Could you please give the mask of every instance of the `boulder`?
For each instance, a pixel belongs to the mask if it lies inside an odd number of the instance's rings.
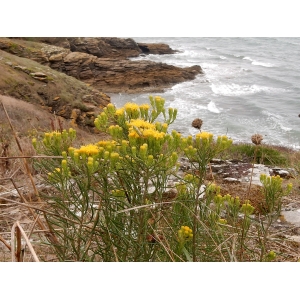
[[[144,54],[160,54],[158,55],[167,54],[173,54],[179,52],[179,51],[171,49],[169,45],[161,43],[152,43],[154,44],[148,43],[136,43]]]

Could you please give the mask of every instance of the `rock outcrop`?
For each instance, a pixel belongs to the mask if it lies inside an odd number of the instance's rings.
[[[161,44],[152,45],[144,44],[140,47],[131,39],[103,38],[54,38],[40,39],[48,44],[18,39],[10,39],[0,38],[0,49],[16,55],[34,60],[89,84],[102,91],[108,93],[115,93],[119,92],[134,93],[160,92],[169,87],[175,84],[194,79],[199,74],[203,73],[201,66],[195,66],[182,68],[162,63],[158,63],[150,61],[140,60],[131,61],[127,57],[137,56],[143,52],[152,53],[170,53],[175,50],[170,49],[167,45]]]
[[[0,95],[10,96],[35,105],[37,110],[42,108],[47,111],[71,121],[71,126],[83,125],[85,128],[94,126],[93,122],[95,117],[110,101],[110,97],[106,94],[72,77],[42,65],[34,61],[16,56],[0,50]]]
[[[161,43],[136,43],[133,39],[129,38],[100,37],[94,38],[88,38],[80,37],[82,38],[66,37],[67,38],[59,37],[42,37],[40,38],[30,38],[31,41],[35,41],[47,44],[64,48],[69,50],[73,52],[81,52],[90,54],[98,57],[107,58],[123,58],[136,57],[142,54],[173,54],[179,51],[171,49],[169,45]]]
[[[174,50],[169,47],[169,45],[160,43],[156,43],[152,44],[148,43],[137,43],[137,44],[144,54],[157,54],[161,55],[166,54],[173,54],[179,52],[176,50]]]
[[[170,54],[178,52],[165,44],[158,44],[136,43],[133,39],[115,38],[53,38],[0,38],[0,94],[14,97],[34,104],[38,104],[57,115],[73,121],[74,125],[93,126],[94,117],[110,102],[110,97],[105,93],[142,93],[161,92],[165,89],[175,84],[194,79],[197,75],[202,73],[201,66],[195,66],[183,68],[161,63],[145,60],[130,60],[130,58],[150,54]]]

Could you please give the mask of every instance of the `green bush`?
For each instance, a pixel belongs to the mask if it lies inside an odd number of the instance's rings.
[[[50,155],[62,155],[62,158],[44,159],[36,161],[36,167],[53,190],[43,196],[48,208],[44,210],[47,224],[57,237],[57,243],[51,245],[54,249],[60,261],[236,261],[248,261],[263,260],[267,250],[267,233],[262,243],[257,242],[250,227],[256,222],[252,215],[254,207],[247,201],[220,194],[220,188],[214,183],[206,182],[206,170],[210,160],[231,146],[232,141],[225,136],[214,138],[213,134],[206,132],[197,133],[195,137],[182,137],[177,131],[168,132],[168,126],[176,120],[177,109],[165,109],[163,97],[150,97],[150,104],[127,103],[124,107],[117,109],[110,103],[95,120],[96,128],[111,135],[111,140],[104,140],[77,148],[71,146],[77,136],[75,130],[45,133],[44,139],[34,139],[33,144],[38,153]],[[181,155],[188,159],[191,168],[182,177],[178,176],[178,159]],[[282,194],[273,193],[271,199],[279,208]],[[170,191],[168,184],[173,177],[177,178],[176,186]],[[256,248],[259,244],[263,250],[257,253]],[[267,191],[272,188],[272,184],[265,187]],[[277,180],[276,191],[280,189]],[[164,121],[157,122],[158,117]]]

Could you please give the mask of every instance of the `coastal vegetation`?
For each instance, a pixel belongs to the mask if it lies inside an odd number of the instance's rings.
[[[201,130],[203,123],[201,119],[191,120],[191,126],[199,130],[194,136],[184,136],[168,126],[176,122],[177,108],[165,108],[165,98],[149,96],[149,102],[139,105],[132,101],[119,108],[114,106],[105,92],[144,93],[157,93],[177,83],[192,79],[203,72],[200,66],[182,68],[144,60],[129,60],[140,55],[177,53],[164,44],[137,44],[131,39],[103,38],[0,38],[0,261],[170,261],[174,262],[197,261],[299,261],[299,228],[285,220],[282,211],[299,209],[299,188],[300,156],[299,151],[284,147],[264,144],[262,135],[254,132],[248,143],[237,143],[225,135],[220,136]],[[277,174],[256,176],[257,167],[277,169]],[[233,177],[240,172],[249,181],[243,182]],[[240,171],[231,169],[234,164],[241,165]]]
[[[77,138],[77,131],[72,128],[64,128],[53,122],[51,131],[31,133],[33,149],[29,161],[24,164],[28,177],[39,177],[39,187],[32,181],[33,191],[30,199],[17,189],[22,201],[16,205],[28,210],[29,217],[35,220],[27,234],[31,252],[27,255],[28,259],[35,257],[49,261],[50,255],[54,261],[223,261],[283,261],[300,259],[292,250],[295,245],[274,229],[273,225],[281,216],[281,209],[286,197],[296,192],[291,180],[284,180],[279,176],[260,175],[261,187],[247,186],[260,193],[259,203],[253,201],[249,192],[238,195],[225,192],[211,172],[210,163],[215,158],[236,158],[247,159],[252,163],[266,163],[287,166],[299,160],[299,155],[287,150],[263,145],[260,140],[253,145],[235,144],[226,136],[215,136],[210,132],[200,132],[194,136],[184,137],[174,130],[170,132],[168,128],[176,120],[177,108],[165,109],[165,98],[149,96],[149,103],[142,104],[128,103],[118,109],[111,103],[94,119],[95,127],[104,135],[97,140],[84,142]],[[16,260],[24,260],[21,244],[21,234],[16,233]],[[180,172],[180,159],[184,159],[189,167],[184,172]],[[300,180],[297,176],[294,180],[298,186]],[[14,200],[6,199],[10,204]]]

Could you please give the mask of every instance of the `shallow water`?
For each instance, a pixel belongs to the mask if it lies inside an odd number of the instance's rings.
[[[205,75],[198,75],[195,80],[178,84],[162,93],[152,95],[160,95],[166,99],[166,107],[173,107],[178,109],[178,118],[171,127],[185,135],[194,134],[198,131],[190,125],[194,118],[201,118],[203,122],[202,130],[211,132],[217,135],[225,134],[237,141],[250,142],[253,134],[258,133],[264,136],[264,143],[287,146],[300,149],[300,103],[299,99],[300,91],[299,83],[300,79],[299,59],[300,55],[300,38],[133,38],[137,42],[166,43],[172,48],[182,52],[170,55],[150,55],[134,59],[143,59],[166,63],[182,67],[196,65],[200,65],[204,71]],[[111,101],[118,107],[129,101],[140,103],[148,102],[149,94],[128,95],[124,94],[111,94]]]

